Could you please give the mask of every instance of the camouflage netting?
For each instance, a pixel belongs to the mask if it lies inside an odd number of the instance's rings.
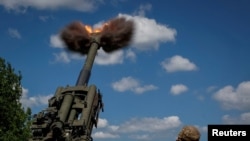
[[[199,141],[200,137],[200,133],[198,129],[196,127],[192,126],[184,126],[178,135],[178,141],[180,140],[181,141]]]

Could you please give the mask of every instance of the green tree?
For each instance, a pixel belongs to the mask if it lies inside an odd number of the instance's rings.
[[[24,109],[20,101],[22,95],[22,91],[21,80],[22,79],[21,72],[16,73],[14,69],[15,68],[12,68],[11,64],[6,62],[3,58],[0,57],[0,141],[26,141],[30,135],[30,123],[31,109],[29,108],[25,110]]]

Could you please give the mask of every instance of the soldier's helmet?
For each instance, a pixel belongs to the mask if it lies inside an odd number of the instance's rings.
[[[190,126],[184,126],[180,132],[179,132],[178,136],[177,141],[199,141],[200,137],[200,133],[198,129],[196,127],[192,126],[188,125]]]

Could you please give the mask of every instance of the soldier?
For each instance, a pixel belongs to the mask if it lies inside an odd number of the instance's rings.
[[[200,133],[198,129],[196,127],[192,126],[188,125],[190,126],[184,126],[180,132],[179,133],[176,141],[199,141],[200,137]]]

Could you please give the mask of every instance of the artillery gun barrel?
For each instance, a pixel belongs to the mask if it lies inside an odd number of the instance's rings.
[[[97,53],[97,51],[99,47],[99,45],[100,39],[98,35],[93,35],[91,39],[91,45],[88,52],[85,62],[84,66],[83,67],[80,72],[78,79],[76,83],[76,86],[87,85],[88,85],[88,82],[91,74],[91,70],[94,62],[95,57]]]

